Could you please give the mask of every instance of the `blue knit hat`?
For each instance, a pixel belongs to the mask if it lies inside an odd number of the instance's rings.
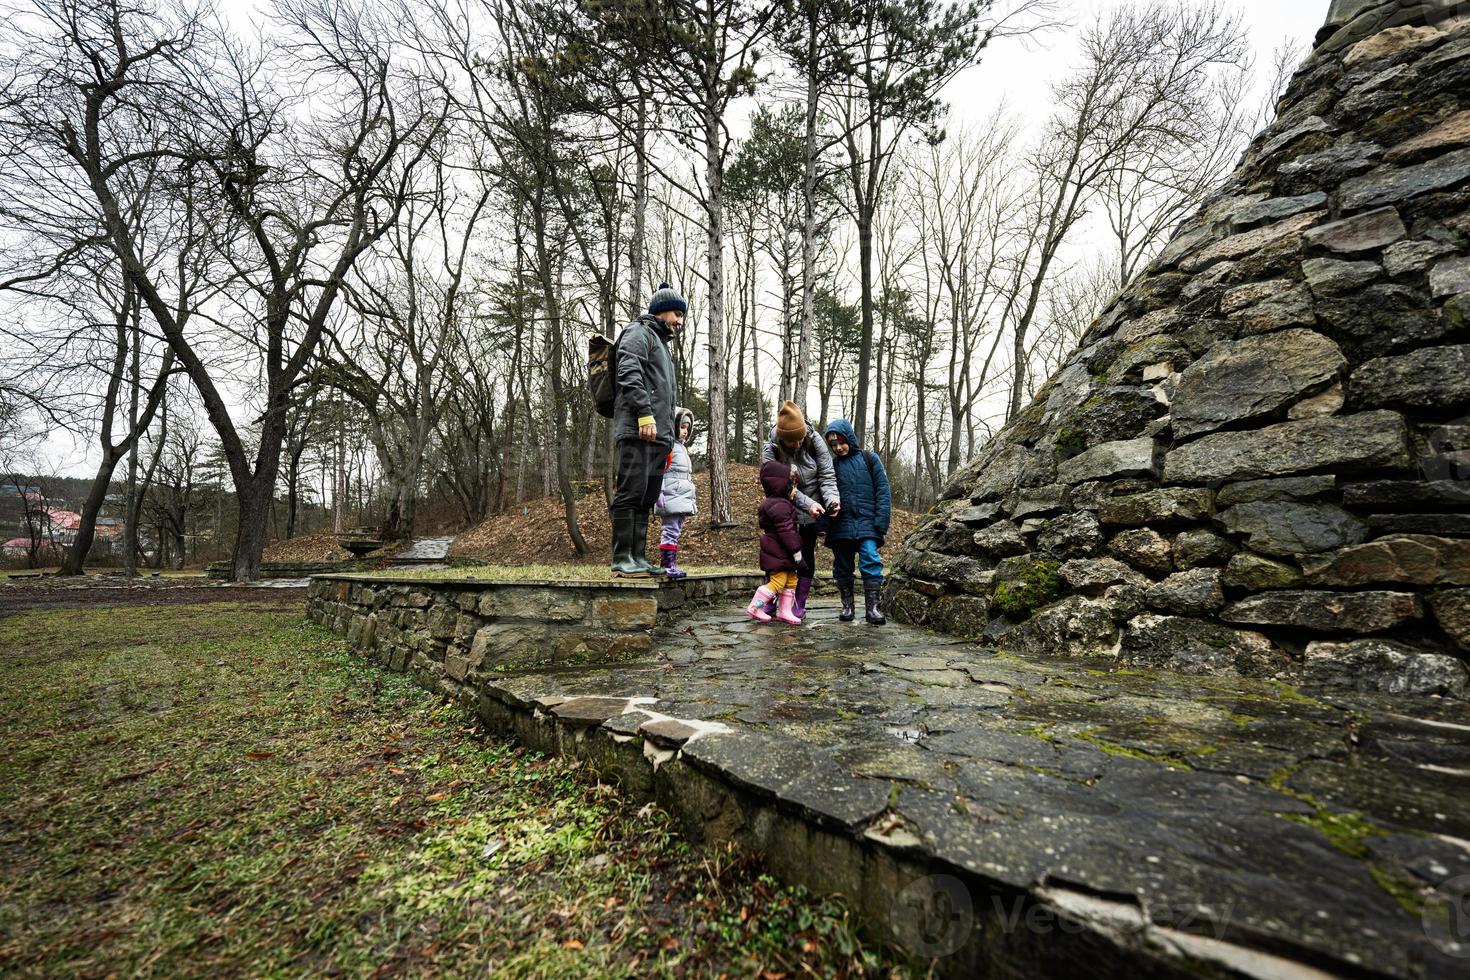
[[[649,307],[649,313],[655,315],[665,311],[674,310],[687,314],[687,303],[683,296],[667,282],[662,282],[652,296]]]

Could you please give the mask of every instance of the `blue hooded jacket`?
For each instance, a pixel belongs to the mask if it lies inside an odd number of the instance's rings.
[[[864,451],[850,423],[844,419],[838,419],[827,425],[826,433],[839,435],[849,443],[850,451],[845,457],[832,456],[841,502],[841,512],[834,518],[828,517],[827,541],[854,541],[873,537],[882,545],[890,524],[891,512],[891,493],[885,469],[877,454]]]

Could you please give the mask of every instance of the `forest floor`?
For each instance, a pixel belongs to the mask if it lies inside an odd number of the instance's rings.
[[[578,524],[590,552],[579,558],[567,530],[564,505],[558,495],[534,499],[512,507],[459,534],[450,549],[450,557],[478,559],[500,565],[606,564],[612,536],[601,481],[579,481],[572,484],[576,495]],[[708,472],[695,473],[701,514],[686,523],[681,539],[680,564],[694,571],[709,570],[703,566],[753,568],[758,551],[757,509],[763,496],[756,466],[732,463],[729,469],[734,527],[715,529],[708,522]],[[271,543],[264,552],[264,561],[322,561],[351,559],[350,553],[338,545],[338,533],[320,532]],[[920,515],[895,508],[885,550],[895,550],[914,527]],[[660,526],[656,517],[650,530],[650,550],[655,548]]]
[[[566,527],[564,506],[557,496],[530,501],[490,518],[461,534],[451,548],[451,556],[478,558],[502,564],[583,562],[598,565],[606,564],[611,542],[611,530],[600,480],[574,484],[579,494],[577,512],[579,527],[589,547],[589,556],[578,558]],[[686,523],[680,542],[679,564],[691,571],[704,571],[703,566],[754,568],[758,552],[757,509],[763,496],[757,466],[732,464],[729,469],[734,527],[715,529],[708,522],[708,473],[694,474],[702,513]],[[918,514],[895,509],[884,550],[895,551],[918,521]],[[650,550],[654,550],[660,526],[656,518],[650,530]],[[828,559],[818,559],[825,568]]]
[[[87,609],[51,609],[33,590],[0,619],[0,712],[7,720],[7,749],[0,766],[0,972],[9,975],[244,975],[312,973],[556,976],[703,975],[905,975],[902,969],[859,943],[845,907],[777,884],[754,859],[735,853],[697,853],[678,840],[661,809],[626,806],[617,791],[573,764],[529,753],[487,733],[460,709],[362,661],[327,631],[302,620],[300,592],[201,587],[159,590],[194,602],[141,607],[94,596]]]

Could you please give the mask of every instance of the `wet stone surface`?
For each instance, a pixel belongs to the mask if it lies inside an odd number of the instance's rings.
[[[966,870],[991,886],[1042,892],[1059,886],[1094,895],[1134,896],[1157,926],[1184,919],[1236,949],[1265,949],[1298,963],[1396,976],[1463,975],[1464,964],[1427,940],[1420,912],[1446,881],[1470,872],[1470,705],[1456,699],[1291,687],[1278,682],[1110,669],[1108,662],[1021,657],[892,622],[881,629],[837,622],[834,601],[814,601],[803,627],[756,625],[727,606],[692,611],[655,630],[652,650],[620,666],[519,674],[495,679],[485,693],[507,705],[548,705],[573,725],[603,725],[623,739],[640,730],[661,752],[680,747],[682,761],[807,821]]]

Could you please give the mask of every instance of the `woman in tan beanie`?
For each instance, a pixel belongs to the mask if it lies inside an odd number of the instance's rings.
[[[762,449],[762,463],[774,460],[794,466],[797,474],[797,491],[794,501],[798,514],[798,529],[802,538],[802,562],[798,569],[794,613],[801,618],[815,575],[816,541],[825,524],[825,517],[840,512],[840,499],[831,456],[823,437],[807,422],[801,409],[792,401],[786,401],[780,408],[769,440]]]

